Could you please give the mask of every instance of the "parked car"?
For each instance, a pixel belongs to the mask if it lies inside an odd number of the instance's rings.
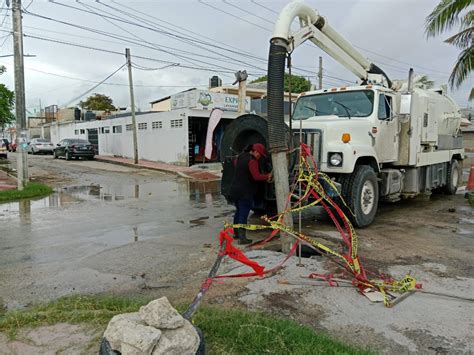
[[[5,140],[0,140],[0,158],[2,158],[6,159],[7,157],[7,144],[3,141]]]
[[[73,158],[78,159],[82,157],[92,160],[94,158],[95,152],[94,148],[92,144],[86,140],[82,139],[71,138],[67,138],[60,141],[54,149],[53,154],[54,158],[65,157],[66,160],[70,160]]]
[[[45,139],[39,138],[33,138],[28,144],[28,148],[27,152],[33,154],[37,154],[41,153],[46,154],[53,154],[54,146],[51,142]]]
[[[11,152],[15,152],[16,150],[16,143],[14,141],[10,142],[6,138],[2,138],[1,141],[5,144],[8,151]]]

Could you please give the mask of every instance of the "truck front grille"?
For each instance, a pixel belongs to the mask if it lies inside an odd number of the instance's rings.
[[[320,168],[321,160],[322,154],[321,156],[322,140],[322,134],[321,130],[311,129],[302,129],[302,137],[301,141],[307,145],[311,148],[311,153],[317,165],[318,170]],[[300,140],[300,131],[294,130],[294,145],[298,147]]]

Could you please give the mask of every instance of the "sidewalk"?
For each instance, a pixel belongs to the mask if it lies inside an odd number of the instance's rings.
[[[178,175],[185,178],[201,181],[217,181],[221,179],[221,173],[220,164],[204,164],[194,167],[187,167],[145,160],[140,160],[135,165],[133,159],[99,155],[95,155],[95,159],[99,161],[122,165],[135,168],[144,168]]]
[[[16,179],[8,175],[5,171],[1,170],[0,171],[0,191],[11,190],[13,190],[17,188],[17,183]]]

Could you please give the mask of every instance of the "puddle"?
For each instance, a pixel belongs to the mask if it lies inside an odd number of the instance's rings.
[[[196,202],[198,208],[215,207],[219,207],[226,202],[220,194],[220,182],[170,181],[161,181],[159,182],[136,184],[121,184],[115,185],[111,184],[71,186],[62,188],[47,197],[39,199],[25,200],[21,202],[12,202],[0,204],[0,217],[4,216],[9,213],[19,213],[23,215],[29,215],[31,211],[48,208],[57,208],[64,207],[86,201],[103,201],[108,202],[121,201],[131,199],[136,199],[153,198],[158,199],[182,196],[192,202]],[[192,227],[206,223],[200,219],[189,221]]]
[[[457,234],[460,235],[470,235],[474,234],[473,231],[468,230],[460,228],[457,230]]]
[[[209,216],[205,216],[207,217],[202,217],[195,219],[189,221],[191,228],[192,228],[204,225],[209,218]]]
[[[474,225],[474,219],[470,218],[460,218],[459,220],[459,224],[464,225]]]

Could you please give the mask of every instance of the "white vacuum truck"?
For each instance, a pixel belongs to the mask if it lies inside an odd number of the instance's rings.
[[[298,0],[287,5],[279,15],[271,42],[268,79],[268,121],[256,115],[243,115],[227,127],[222,143],[222,160],[224,164],[222,192],[225,196],[233,173],[229,158],[248,144],[256,141],[266,144],[272,152],[281,152],[288,155],[288,127],[284,124],[283,107],[283,78],[286,54],[308,39],[314,43],[356,75],[362,84],[356,86],[331,88],[301,93],[294,108],[292,124],[296,145],[299,141],[299,133],[301,124],[303,142],[311,146],[319,170],[329,175],[340,188],[341,193],[354,215],[348,214],[356,226],[365,227],[373,223],[380,200],[393,202],[435,190],[454,195],[462,175],[463,144],[459,129],[461,120],[459,109],[455,102],[445,94],[446,89],[426,89],[414,87],[412,69],[407,83],[393,83],[382,70],[367,60],[328,25],[327,21],[315,10]],[[290,27],[295,18],[299,19],[300,29],[292,31]],[[263,198],[270,199],[267,192]],[[290,174],[293,167],[290,162]]]

